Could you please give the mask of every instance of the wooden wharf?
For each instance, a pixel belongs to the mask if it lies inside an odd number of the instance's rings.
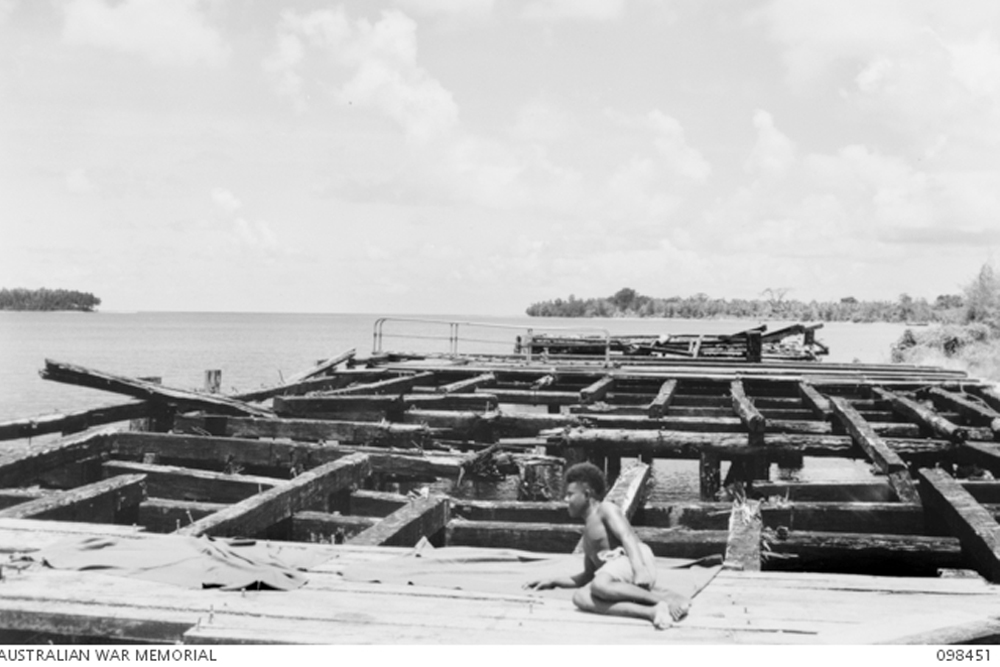
[[[991,642],[1000,637],[1000,459],[1000,396],[991,385],[958,371],[925,366],[620,355],[610,360],[589,354],[442,354],[376,351],[364,358],[349,350],[277,386],[235,395],[176,389],[48,360],[42,377],[121,393],[131,400],[87,411],[0,423],[0,439],[10,441],[0,460],[0,550],[9,558],[0,571],[0,637],[15,641],[112,640],[141,643],[952,643]],[[344,568],[375,565],[405,556],[423,545],[570,555],[579,546],[580,526],[570,523],[557,481],[566,466],[586,459],[603,468],[611,485],[608,498],[622,506],[640,537],[662,559],[726,558],[726,565],[697,596],[687,619],[660,633],[639,621],[576,612],[567,597],[351,581]],[[144,541],[181,537],[257,540],[310,558],[305,587],[284,592],[197,590],[94,572],[50,569],[20,557],[75,537]],[[659,499],[652,475],[656,459],[698,461],[697,497]],[[851,481],[786,481],[774,472],[835,458],[867,461],[872,475]],[[735,549],[733,517],[750,502],[760,515],[750,549]],[[482,490],[507,489],[487,498]]]

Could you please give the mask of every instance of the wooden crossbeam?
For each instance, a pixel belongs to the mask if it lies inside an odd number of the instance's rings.
[[[925,392],[937,406],[942,406],[946,409],[952,409],[966,417],[987,424],[995,438],[1000,438],[1000,413],[977,402],[969,400],[965,395],[945,390],[939,387],[931,387]]]
[[[126,517],[131,519],[146,494],[144,485],[145,477],[139,474],[125,474],[70,490],[59,491],[0,511],[0,518],[19,519],[42,519],[62,521],[82,521],[92,523],[116,523]]]
[[[91,432],[62,438],[52,444],[12,454],[0,460],[0,486],[19,486],[32,484],[50,470],[103,454],[110,450],[113,429],[109,428],[101,431]]]
[[[423,537],[429,538],[442,530],[449,520],[449,500],[443,496],[432,496],[418,499],[406,506],[397,510],[371,527],[346,542],[356,546],[413,546]]]
[[[27,438],[50,433],[73,433],[100,425],[121,421],[149,417],[155,408],[147,401],[130,401],[125,403],[109,405],[83,410],[0,422],[0,441],[21,438]]]
[[[423,372],[410,375],[346,387],[328,392],[328,395],[335,396],[360,395],[401,395],[411,391],[418,384],[432,384],[435,374],[431,372]]]
[[[174,533],[184,535],[242,536],[250,537],[299,511],[324,500],[331,494],[359,483],[371,473],[368,457],[363,454],[355,454],[303,473],[291,481],[263,492],[204,518]]]
[[[301,441],[334,441],[340,443],[370,444],[391,447],[422,447],[428,445],[432,435],[445,435],[443,429],[436,431],[421,424],[401,424],[385,422],[365,422],[283,418],[277,419],[262,419],[216,415],[178,415],[174,422],[174,432],[193,434],[209,434],[219,436],[270,438],[288,438]]]
[[[294,384],[326,373],[330,370],[343,363],[352,359],[356,356],[356,349],[352,348],[344,352],[318,364],[312,368],[308,370],[295,375],[289,379],[288,384]]]
[[[243,401],[257,402],[284,395],[303,395],[315,392],[329,391],[342,388],[357,382],[371,382],[390,374],[387,369],[354,369],[339,371],[330,376],[311,377],[307,379],[292,381],[251,391],[234,394],[230,397]]]
[[[957,442],[962,442],[968,439],[968,430],[958,426],[937,414],[932,410],[926,408],[915,401],[880,387],[873,387],[872,392],[876,397],[890,403],[894,411],[922,425],[938,436]]]
[[[579,399],[582,404],[589,404],[602,400],[604,397],[615,384],[615,378],[611,375],[606,375],[579,391]]]
[[[737,415],[746,427],[748,432],[757,434],[764,432],[766,427],[766,420],[749,399],[746,394],[742,380],[735,380],[730,383],[730,393],[733,412]]]
[[[108,373],[71,364],[45,359],[45,367],[39,374],[45,379],[119,393],[142,399],[152,399],[169,403],[176,403],[189,408],[214,410],[228,413],[245,414],[262,417],[274,416],[271,411],[242,401],[217,395],[207,394],[167,387],[155,383]]]
[[[139,505],[137,524],[141,526],[148,531],[158,533],[169,533],[225,508],[228,504],[164,499],[165,498],[148,498]]]
[[[496,384],[496,377],[494,373],[483,373],[470,378],[442,385],[436,388],[437,393],[445,394],[462,393],[473,391],[479,387],[489,387]]]
[[[844,398],[831,396],[831,406],[835,415],[839,419],[854,441],[866,454],[873,463],[889,478],[889,482],[901,500],[908,503],[919,503],[919,496],[909,474],[906,464],[896,452],[891,450],[885,442]]]
[[[340,514],[334,514],[312,511],[301,511],[292,515],[291,540],[298,542],[309,542],[328,541],[332,543],[338,543],[343,542],[345,537],[349,539],[379,523],[381,519],[377,517]]]
[[[964,549],[970,556],[978,572],[994,583],[1000,583],[1000,526],[988,510],[982,507],[974,498],[942,469],[921,468],[918,473],[922,481],[920,488],[927,507],[941,516],[960,541]]]
[[[483,412],[497,408],[498,398],[495,394],[477,393],[470,394],[433,395],[409,394],[402,396],[380,395],[354,395],[311,397],[274,397],[274,411],[280,416],[316,418],[322,415],[330,415],[341,420],[345,418],[341,415],[365,411],[396,418],[405,410],[411,407],[431,409],[473,410]]]
[[[802,381],[798,383],[798,387],[802,401],[805,404],[820,418],[824,420],[830,419],[833,414],[829,400],[825,397],[810,383],[806,381]]]
[[[669,406],[676,393],[678,385],[678,380],[674,379],[667,379],[660,387],[657,394],[647,407],[647,413],[649,418],[654,419],[658,419],[662,417]]]
[[[956,451],[956,455],[959,460],[965,463],[972,463],[988,470],[996,476],[1000,474],[1000,444],[989,442],[983,442],[965,441]]]
[[[150,497],[170,499],[220,503],[233,503],[251,497],[264,490],[283,484],[288,480],[257,476],[234,474],[227,474],[183,467],[125,461],[108,461],[103,464],[106,476],[133,474],[141,474],[147,478],[147,492]]]

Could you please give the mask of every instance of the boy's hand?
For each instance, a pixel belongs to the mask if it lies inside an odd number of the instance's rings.
[[[633,584],[647,590],[651,589],[655,581],[655,577],[653,571],[645,565],[642,565],[634,571]]]
[[[554,588],[556,587],[555,582],[551,580],[539,580],[526,583],[521,587],[531,590],[544,590]]]

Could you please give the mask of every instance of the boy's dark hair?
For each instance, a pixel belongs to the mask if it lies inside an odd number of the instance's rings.
[[[603,472],[594,464],[587,462],[583,462],[572,465],[566,472],[565,477],[566,485],[573,483],[580,483],[587,484],[590,488],[594,496],[599,500],[603,499],[606,492],[606,480]]]

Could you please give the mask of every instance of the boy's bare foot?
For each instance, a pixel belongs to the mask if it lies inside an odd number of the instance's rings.
[[[679,621],[687,616],[690,606],[690,602],[685,596],[674,594],[669,594],[664,602],[668,605],[670,611],[671,617],[673,621]]]
[[[666,601],[660,601],[654,608],[655,615],[653,621],[654,628],[658,630],[663,630],[672,626],[674,619],[670,604]]]

